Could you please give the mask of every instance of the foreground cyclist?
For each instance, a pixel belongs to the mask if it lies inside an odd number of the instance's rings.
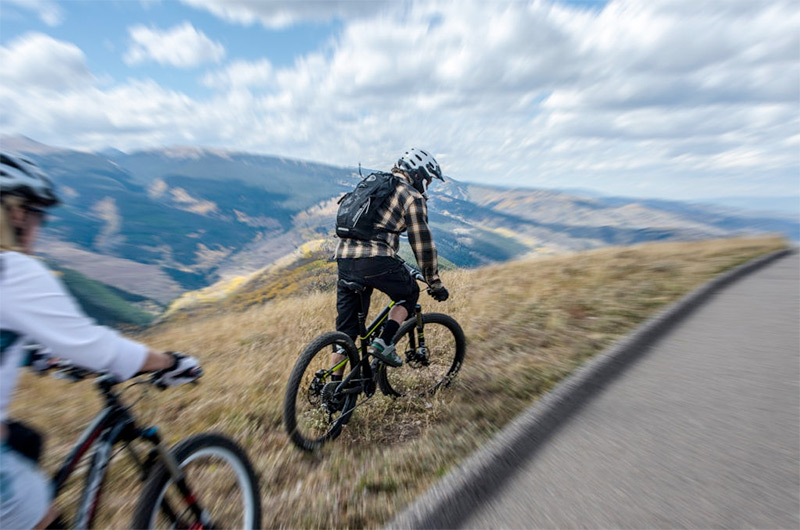
[[[394,191],[375,215],[374,235],[368,239],[342,238],[336,251],[339,278],[365,285],[368,290],[364,299],[368,310],[370,294],[374,288],[386,294],[395,302],[404,300],[404,304],[394,306],[389,314],[381,335],[371,343],[368,352],[393,368],[401,366],[403,361],[397,354],[392,340],[402,323],[414,309],[419,296],[419,286],[399,260],[395,258],[399,247],[400,234],[406,232],[419,267],[430,287],[429,292],[436,301],[445,301],[450,296],[439,277],[437,251],[428,225],[426,200],[428,187],[434,179],[444,180],[441,169],[434,157],[424,150],[412,148],[401,156],[391,171],[398,181]],[[337,313],[336,329],[347,334],[355,341],[359,333],[358,314],[360,306],[359,295],[339,284],[337,295]],[[334,352],[334,364],[345,357]],[[332,376],[336,379],[343,377],[339,374]]]
[[[110,328],[97,325],[83,313],[56,277],[31,255],[38,232],[48,209],[59,203],[51,180],[33,163],[15,155],[0,153],[0,315],[0,448],[0,528],[43,528],[55,521],[56,513],[50,506],[52,496],[49,481],[38,468],[30,453],[38,437],[34,431],[8,419],[6,415],[13,393],[26,344],[34,342],[81,366],[94,371],[106,370],[122,381],[142,372],[158,372],[158,383],[164,386],[174,386],[195,380],[202,372],[196,359],[189,356],[152,350],[145,345],[122,337]]]

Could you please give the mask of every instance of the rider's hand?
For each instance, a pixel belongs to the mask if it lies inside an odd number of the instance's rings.
[[[428,289],[428,293],[432,297],[438,302],[442,302],[448,299],[449,293],[447,289],[439,282],[432,286]]]
[[[167,353],[172,356],[174,360],[172,367],[158,371],[154,373],[155,383],[157,386],[164,387],[176,386],[182,384],[192,382],[202,376],[203,372],[196,358],[176,352]]]
[[[23,362],[23,366],[29,366],[32,371],[40,374],[44,374],[54,364],[58,362],[59,358],[53,355],[51,350],[43,347],[37,344],[32,343],[24,346],[25,354],[25,358]]]
[[[31,370],[38,374],[42,375],[59,362],[60,358],[53,356],[46,352],[41,352],[37,355],[31,357]]]

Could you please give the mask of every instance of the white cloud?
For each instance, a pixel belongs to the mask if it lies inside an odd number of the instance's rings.
[[[40,19],[47,25],[53,27],[60,25],[63,21],[64,17],[63,11],[57,3],[51,0],[3,0],[7,3],[36,12]]]
[[[181,68],[192,68],[207,62],[219,63],[225,56],[227,51],[223,45],[210,39],[203,33],[199,31],[189,22],[184,23],[164,31],[140,25],[129,28],[129,33],[132,43],[124,58],[125,62],[132,65],[151,60],[163,65],[169,65]]]
[[[30,32],[11,41],[7,47],[0,45],[0,62],[3,66],[3,74],[0,78],[0,84],[20,92],[24,95],[25,91],[38,89],[59,90],[70,89],[91,83],[92,77],[87,65],[85,54],[73,44],[57,40],[43,33]]]
[[[185,4],[199,9],[206,10],[227,21],[245,25],[260,24],[267,28],[277,29],[287,27],[302,21],[325,22],[337,17],[347,19],[371,16],[389,7],[400,6],[401,2],[394,0],[273,0],[269,1],[249,0],[179,0]]]
[[[214,94],[200,100],[149,80],[99,87],[91,82],[81,51],[54,39],[33,49],[60,51],[74,66],[56,77],[76,80],[71,91],[46,98],[0,79],[0,105],[5,109],[30,109],[0,118],[0,132],[22,132],[38,140],[63,145],[67,136],[74,146],[100,148],[108,145],[128,149],[185,143],[284,155],[342,165],[388,166],[406,147],[425,147],[436,153],[447,174],[459,179],[522,185],[603,188],[614,193],[666,193],[681,196],[746,193],[758,181],[766,193],[797,193],[800,59],[800,14],[791,1],[702,3],[695,0],[614,0],[602,10],[586,10],[545,2],[396,2],[347,21],[326,48],[299,58],[291,66],[277,67],[268,60],[234,60],[205,73],[198,80]],[[324,13],[303,14],[303,3],[229,1],[203,3],[211,12],[238,23],[275,24],[277,12],[299,5],[286,19],[343,16],[348,3],[324,2]],[[182,32],[143,29],[138,54],[167,64],[196,65],[202,57],[220,61],[225,49],[215,48],[180,58],[153,55],[197,48],[163,41]],[[43,66],[36,75],[26,73],[23,48],[14,44],[0,52],[17,58],[10,79],[37,79],[36,86],[57,86]]]
[[[275,77],[273,68],[271,63],[268,59],[263,59],[255,62],[241,61],[235,61],[223,70],[206,74],[202,79],[202,83],[206,86],[221,89],[226,89],[263,88],[268,87]]]

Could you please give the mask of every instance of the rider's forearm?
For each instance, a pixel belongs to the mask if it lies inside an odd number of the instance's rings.
[[[419,267],[427,283],[432,285],[436,283],[440,282],[438,267],[438,260],[437,251],[429,231],[426,226],[425,229],[416,233],[408,232],[408,238]]]
[[[405,220],[406,222],[408,239],[413,251],[418,264],[426,280],[430,285],[439,282],[437,251],[427,221],[427,211],[423,198],[419,202],[415,201],[408,207]]]
[[[5,260],[3,288],[3,299],[14,311],[3,310],[4,325],[24,335],[28,339],[50,349],[54,354],[87,369],[98,371],[105,370],[122,380],[132,377],[143,364],[146,357],[147,346],[121,336],[115,331],[107,327],[98,325],[83,312],[61,283],[41,262],[30,257],[11,253]]]
[[[149,350],[140,371],[145,372],[151,372],[171,368],[176,360],[170,355],[161,351]]]

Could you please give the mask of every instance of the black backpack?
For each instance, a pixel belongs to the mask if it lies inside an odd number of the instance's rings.
[[[395,190],[397,183],[397,177],[390,173],[379,172],[370,174],[359,183],[353,191],[346,194],[339,200],[339,207],[336,220],[336,233],[338,237],[365,240],[373,240],[382,232],[374,227],[377,220],[377,212],[387,199]]]

